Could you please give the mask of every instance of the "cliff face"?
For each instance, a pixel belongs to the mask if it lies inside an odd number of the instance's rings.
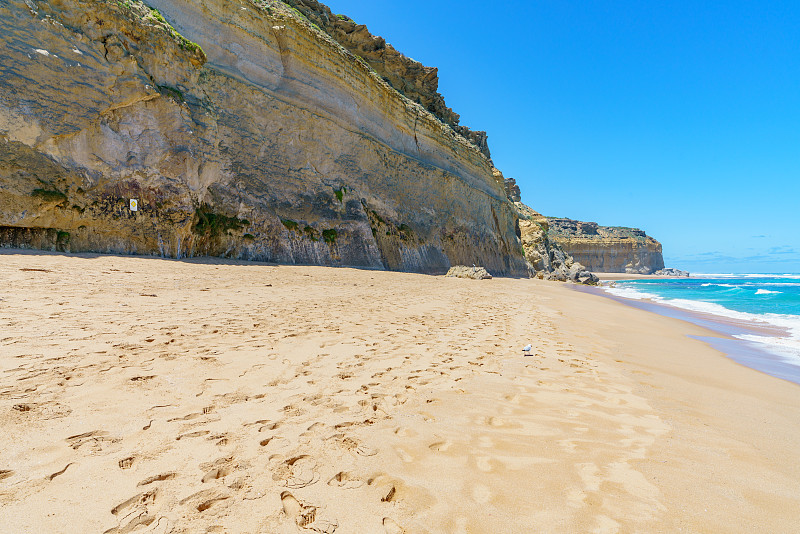
[[[420,105],[402,96],[370,67],[282,3],[259,0],[150,0],[157,12],[136,1],[68,0],[7,0],[0,5],[0,244],[64,250],[152,254],[176,257],[211,255],[281,262],[355,266],[442,273],[453,264],[481,264],[495,274],[523,274],[527,272],[518,237],[515,212],[484,153]],[[138,212],[129,209],[129,199],[138,199]]]
[[[597,272],[614,272],[634,274],[649,274],[664,268],[661,244],[641,230],[633,228],[613,227],[600,226],[592,222],[584,222],[560,218],[548,218],[549,227],[548,234],[550,239],[559,245],[577,261],[586,266],[589,270]]]
[[[559,245],[550,239],[548,235],[549,224],[547,218],[519,201],[515,201],[515,205],[519,218],[520,233],[526,260],[533,274],[542,279],[561,281],[569,281],[591,285],[595,284],[600,280],[582,264],[576,260]],[[506,184],[515,184],[514,179],[505,179]]]
[[[287,3],[295,8],[310,21],[327,33],[346,49],[364,61],[380,75],[387,83],[413,101],[418,103],[478,148],[489,158],[490,154],[486,132],[472,130],[459,124],[460,116],[447,106],[443,97],[438,91],[438,69],[425,66],[401,53],[379,36],[372,35],[365,25],[359,24],[343,14],[333,14],[328,7],[314,0],[287,0]]]

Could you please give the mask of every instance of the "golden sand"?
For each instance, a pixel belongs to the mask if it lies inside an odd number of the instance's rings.
[[[0,532],[155,532],[303,533],[756,532],[791,532],[800,522],[800,387],[740,366],[688,335],[710,335],[702,329],[546,281],[502,279],[479,281],[362,270],[108,256],[82,257],[5,251],[0,262]],[[532,342],[530,358],[520,349]]]

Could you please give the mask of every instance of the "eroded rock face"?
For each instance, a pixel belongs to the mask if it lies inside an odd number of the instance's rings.
[[[98,0],[8,0],[0,4],[0,244],[64,250],[149,254],[177,257],[211,255],[281,262],[352,266],[443,273],[453,264],[482,264],[496,274],[525,274],[526,268],[516,233],[516,215],[484,154],[419,104],[403,97],[365,64],[281,3],[243,0],[150,0],[161,15],[138,2],[106,2]],[[130,211],[129,199],[138,199],[138,211]]]
[[[399,52],[382,37],[372,35],[365,25],[357,23],[345,15],[333,14],[327,6],[314,0],[287,0],[287,3],[295,8],[349,51],[363,60],[394,88],[410,99],[420,104],[478,148],[487,158],[491,158],[487,140],[489,136],[483,131],[474,131],[459,124],[460,116],[447,106],[443,97],[438,91],[438,69],[425,66]]]
[[[520,202],[514,202],[519,218],[519,224],[522,243],[526,259],[533,274],[539,278],[564,282],[568,281],[590,285],[598,284],[599,279],[585,267],[566,252],[548,237],[548,219],[531,208]]]
[[[588,269],[597,272],[640,274],[649,274],[664,268],[661,244],[641,230],[633,228],[599,226],[593,222],[584,222],[560,218],[548,218],[548,235],[551,241],[557,244]]]

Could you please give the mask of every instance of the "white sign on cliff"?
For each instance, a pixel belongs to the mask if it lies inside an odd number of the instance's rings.
[[[130,210],[134,212],[138,211],[138,199],[130,199]]]

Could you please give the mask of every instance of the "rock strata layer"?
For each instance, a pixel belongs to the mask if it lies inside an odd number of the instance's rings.
[[[578,262],[560,246],[548,237],[548,219],[531,208],[520,202],[514,202],[519,218],[519,227],[524,253],[531,271],[537,278],[558,281],[569,281],[593,286],[599,282],[598,277],[588,270],[585,266]]]
[[[150,0],[152,9],[137,1],[65,0],[7,0],[0,4],[0,244],[62,250],[149,254],[176,257],[207,255],[268,261],[443,273],[455,264],[480,264],[497,274],[519,275],[528,273],[517,233],[517,216],[481,147],[454,130],[435,96],[436,72],[410,66],[383,49],[387,83],[370,61],[361,61],[328,34],[282,3],[257,0]],[[362,28],[337,18],[335,26],[358,42],[371,38],[380,56],[379,42]],[[410,100],[392,87],[402,79],[411,84],[403,88]]]
[[[387,83],[410,99],[420,104],[478,148],[489,158],[490,154],[486,132],[472,130],[459,124],[460,116],[447,106],[443,97],[438,91],[438,68],[425,66],[401,53],[379,36],[372,35],[365,25],[357,23],[345,15],[332,13],[329,7],[314,0],[286,0],[292,6],[349,51],[376,71]]]
[[[591,271],[609,273],[650,274],[664,268],[661,244],[641,230],[634,228],[600,226],[593,222],[584,222],[563,218],[547,218],[548,226],[548,235],[551,241],[557,244],[577,261],[586,266]]]

